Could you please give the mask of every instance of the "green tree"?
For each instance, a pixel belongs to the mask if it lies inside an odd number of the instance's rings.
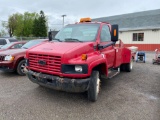
[[[32,28],[33,30],[33,24],[36,17],[37,19],[38,15],[37,13],[33,13],[25,12],[24,14],[16,13],[10,16],[9,15],[8,22],[8,23],[6,27],[11,38],[13,35],[18,37],[20,36],[24,36],[26,37],[31,36],[33,35],[32,30],[33,32]]]
[[[47,28],[48,30],[47,25],[47,19],[43,11],[40,11],[40,14],[38,18],[35,18],[33,26],[33,35],[37,37],[46,37],[47,35]]]
[[[34,21],[37,16],[38,16],[37,13],[31,13],[25,12],[23,18],[24,25],[23,30],[23,36],[28,36],[26,37],[31,36],[34,34],[32,33],[33,29],[32,31],[33,27]]]
[[[7,25],[3,26],[8,30],[8,32],[11,38],[13,36],[17,26],[19,17],[22,16],[21,14],[17,13],[15,14],[14,14],[10,16],[9,16]]]
[[[33,23],[33,27],[32,32],[35,37],[39,36],[37,37],[39,37],[40,25],[38,18],[35,18],[34,22]]]
[[[23,14],[18,14],[16,18],[15,28],[13,32],[13,35],[19,37],[19,36],[23,36],[24,23],[23,20]],[[14,14],[13,15],[14,17]],[[12,23],[11,22],[11,24],[12,24]]]

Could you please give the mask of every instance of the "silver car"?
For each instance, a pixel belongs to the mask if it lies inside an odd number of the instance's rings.
[[[18,42],[18,40],[14,38],[0,38],[0,47],[1,47],[6,44],[13,42]]]

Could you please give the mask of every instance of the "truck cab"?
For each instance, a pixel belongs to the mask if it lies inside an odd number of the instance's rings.
[[[49,41],[43,44],[28,50],[26,53],[26,66],[27,70],[26,73],[29,79],[33,82],[38,84],[42,86],[48,87],[56,90],[60,90],[68,92],[83,92],[88,91],[88,99],[91,101],[95,101],[97,100],[100,87],[100,81],[104,78],[110,78],[117,74],[121,70],[130,72],[132,69],[131,51],[123,46],[122,40],[117,48],[115,44],[118,40],[118,25],[111,25],[105,22],[91,22],[91,18],[82,18],[79,22],[74,24],[70,24],[61,29],[53,39],[51,35],[53,34],[49,33]]]

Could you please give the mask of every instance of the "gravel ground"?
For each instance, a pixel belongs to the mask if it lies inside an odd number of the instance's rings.
[[[134,63],[133,71],[129,73],[123,72],[111,79],[105,81],[101,83],[101,88],[99,96],[98,101],[93,103],[87,100],[87,95],[84,93],[80,93],[76,94],[57,91],[38,86],[38,85],[31,82],[24,76],[19,76],[14,73],[8,73],[0,72],[0,120],[52,120],[101,120],[160,120],[160,65],[154,65],[151,63],[154,53],[148,51],[146,63]]]

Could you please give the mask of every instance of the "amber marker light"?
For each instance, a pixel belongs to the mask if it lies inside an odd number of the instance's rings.
[[[81,58],[83,59],[81,60],[87,60],[87,55],[86,54],[82,54]]]
[[[12,56],[10,60],[13,61],[14,60],[14,56]]]
[[[80,22],[91,22],[91,18],[87,17],[89,18],[82,18],[81,17]]]
[[[117,36],[117,32],[115,28],[114,31],[114,36]]]

